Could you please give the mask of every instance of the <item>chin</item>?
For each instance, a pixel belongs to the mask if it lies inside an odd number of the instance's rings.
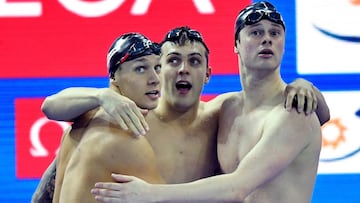
[[[153,104],[139,105],[138,104],[139,108],[143,109],[152,110],[156,108],[157,106],[157,102]]]

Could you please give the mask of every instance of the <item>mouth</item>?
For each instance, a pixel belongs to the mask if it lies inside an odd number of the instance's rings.
[[[184,80],[176,82],[175,86],[178,91],[182,94],[186,94],[192,87],[192,84],[190,82],[186,81],[182,81]]]
[[[151,99],[158,99],[160,96],[160,91],[158,90],[151,90],[153,91],[146,92],[145,95],[149,96]]]
[[[266,56],[272,56],[274,54],[272,50],[270,49],[264,49],[260,51],[259,54],[259,55]]]

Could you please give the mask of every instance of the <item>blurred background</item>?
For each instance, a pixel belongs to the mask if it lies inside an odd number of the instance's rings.
[[[239,11],[252,1],[246,0],[183,0],[179,1],[155,0],[5,0],[0,2],[0,190],[0,202],[29,202],[43,172],[56,155],[62,133],[69,123],[49,121],[40,110],[41,103],[45,97],[68,87],[80,86],[93,87],[107,87],[106,54],[109,46],[117,36],[126,32],[138,31],[148,36],[153,40],[161,41],[168,30],[181,25],[187,25],[201,32],[210,49],[210,63],[213,75],[203,91],[202,99],[207,100],[221,93],[241,90],[236,59],[233,49],[234,41],[234,21]],[[323,143],[319,168],[312,203],[360,202],[360,78],[360,0],[271,0],[282,14],[286,23],[286,48],[281,70],[283,78],[288,82],[300,77],[308,79],[323,92],[331,112],[331,120],[323,126]]]

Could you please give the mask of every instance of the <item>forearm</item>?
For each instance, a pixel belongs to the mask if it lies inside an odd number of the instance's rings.
[[[68,88],[63,90],[56,94],[47,97],[43,103],[41,108],[44,113],[49,119],[65,121],[70,121],[75,118],[90,110],[99,106],[100,101],[99,100],[99,95],[103,89],[95,88],[82,88]]]
[[[322,125],[327,122],[330,118],[330,114],[329,109],[324,97],[320,91],[319,89],[318,89],[314,86],[315,93],[318,101],[317,110],[316,108],[316,113],[318,117],[320,124]]]
[[[226,174],[219,176],[215,176],[208,178],[189,183],[182,184],[162,185],[152,185],[151,193],[155,199],[155,202],[177,202],[181,203],[186,202],[204,202],[208,203],[229,202],[242,202],[243,197],[240,194],[239,188],[235,186],[233,174]]]

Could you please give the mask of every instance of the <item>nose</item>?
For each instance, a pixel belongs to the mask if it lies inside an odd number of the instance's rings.
[[[149,85],[153,85],[155,86],[159,84],[160,82],[159,74],[154,70],[152,72],[151,70],[149,74],[148,83]]]
[[[189,73],[189,68],[187,63],[186,62],[182,62],[184,63],[181,63],[181,65],[178,71],[179,74],[182,75],[186,74],[187,76]]]
[[[270,35],[269,34],[265,34],[263,38],[262,45],[266,45],[267,44],[272,45],[272,40]]]

